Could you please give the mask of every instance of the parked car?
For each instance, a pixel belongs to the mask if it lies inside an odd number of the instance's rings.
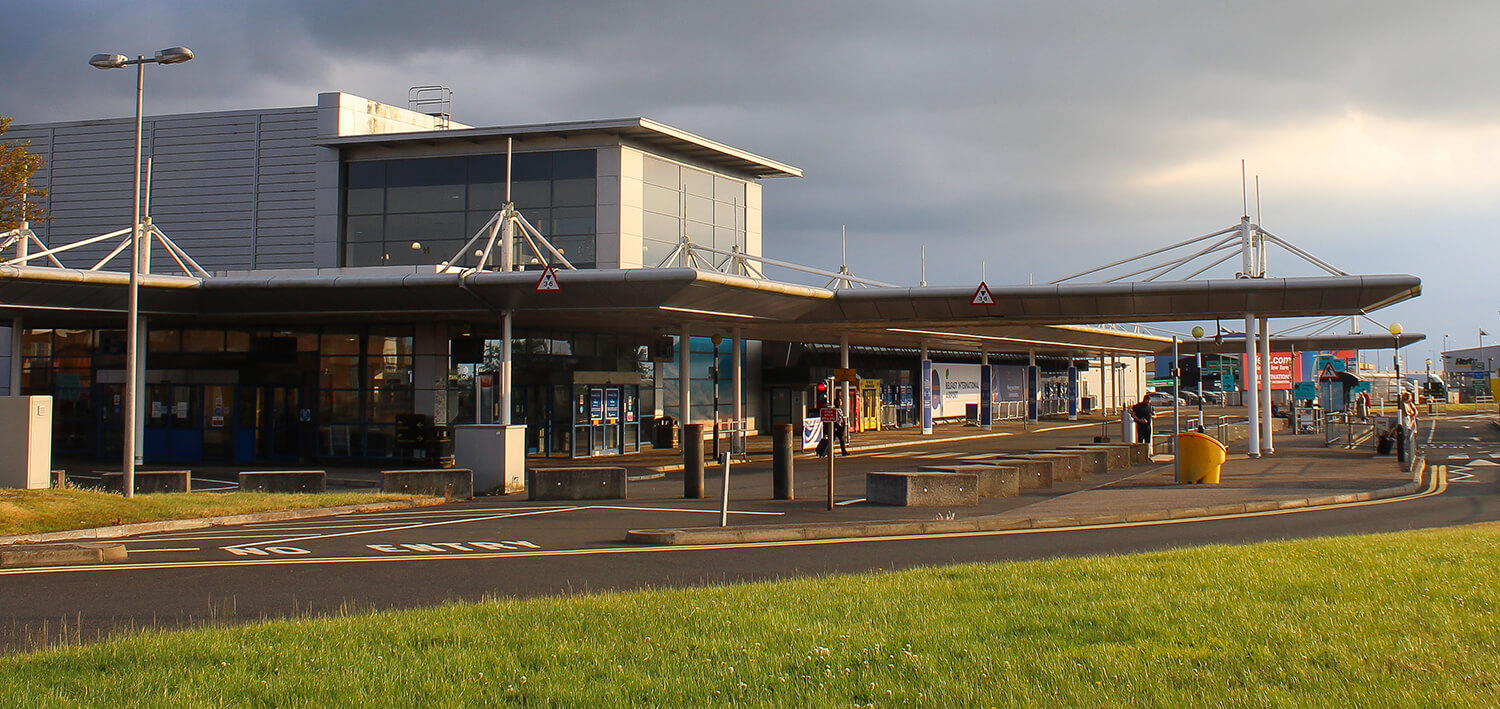
[[[1170,406],[1174,403],[1175,399],[1171,394],[1164,392],[1154,391],[1146,394],[1145,400],[1154,406]]]
[[[1210,390],[1206,390],[1202,392],[1202,396],[1206,404],[1215,405],[1222,405],[1224,402],[1224,394],[1222,391]]]

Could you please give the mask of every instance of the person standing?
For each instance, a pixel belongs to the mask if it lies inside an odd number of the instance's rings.
[[[1152,421],[1154,414],[1154,408],[1147,398],[1143,397],[1140,402],[1130,407],[1131,418],[1135,422],[1136,442],[1150,445],[1152,441]]]
[[[849,434],[849,423],[842,408],[839,408],[834,425],[834,435],[838,442],[841,455],[848,456],[847,445]],[[829,452],[831,456],[832,451],[830,446]]]

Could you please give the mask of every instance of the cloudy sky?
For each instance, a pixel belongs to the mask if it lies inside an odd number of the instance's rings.
[[[1233,225],[1243,213],[1240,164],[1260,179],[1260,221],[1267,229],[1351,273],[1415,273],[1425,282],[1422,298],[1375,315],[1430,338],[1406,353],[1411,367],[1439,349],[1445,332],[1452,347],[1475,346],[1479,327],[1500,337],[1497,220],[1500,210],[1500,41],[1500,4],[1472,2],[894,2],[549,1],[545,2],[29,2],[0,0],[9,31],[1,49],[0,113],[25,123],[128,115],[133,108],[129,76],[88,67],[93,52],[146,53],[180,43],[199,55],[188,65],[147,69],[148,111],[155,113],[313,104],[317,92],[339,90],[401,105],[409,86],[440,83],[454,89],[454,119],[473,125],[645,116],[802,168],[806,176],[765,183],[767,256],[837,270],[840,227],[849,229],[849,268],[858,275],[903,285],[919,281],[919,247],[927,245],[929,283],[964,284],[1042,282]],[[1314,275],[1317,270],[1282,251],[1271,252],[1271,276]]]

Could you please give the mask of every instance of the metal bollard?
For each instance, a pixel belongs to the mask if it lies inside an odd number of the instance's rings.
[[[703,424],[684,424],[680,440],[684,464],[684,499],[700,499],[705,498]]]
[[[793,443],[794,428],[792,424],[775,424],[773,428],[773,498],[779,500],[795,500],[793,489],[793,454],[794,450]]]

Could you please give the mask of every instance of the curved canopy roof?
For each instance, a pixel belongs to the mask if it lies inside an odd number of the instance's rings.
[[[416,267],[243,272],[206,279],[165,276],[142,276],[141,310],[156,321],[280,324],[382,320],[411,321],[492,322],[503,309],[514,312],[516,326],[639,334],[678,333],[686,324],[694,334],[729,333],[735,327],[750,339],[835,343],[845,335],[851,343],[911,347],[923,344],[964,349],[1142,353],[1159,351],[1169,339],[1088,326],[1094,323],[1243,318],[1245,311],[1272,318],[1362,314],[1420,295],[1421,280],[1409,274],[1108,284],[1004,286],[991,289],[995,305],[971,305],[975,288],[967,286],[833,290],[685,268],[559,271],[559,292],[536,292],[539,272],[436,273]],[[112,324],[126,309],[128,279],[125,274],[39,267],[0,266],[0,316],[44,316],[49,321]]]

